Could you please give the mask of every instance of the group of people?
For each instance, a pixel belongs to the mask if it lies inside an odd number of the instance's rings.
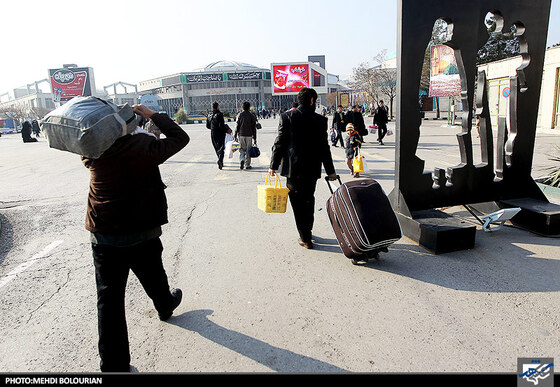
[[[27,143],[30,142],[38,142],[37,137],[41,136],[40,135],[40,128],[38,123],[37,120],[33,120],[31,123],[27,120],[23,122],[22,127],[22,132],[21,130],[22,138],[23,142]],[[35,137],[31,137],[32,133],[36,136]]]
[[[364,136],[368,135],[368,130],[366,127],[361,107],[354,105],[350,111],[344,113],[342,105],[339,105],[333,117],[331,141],[334,147],[338,147],[338,143],[345,148],[347,163],[351,173],[355,177],[360,177],[359,172],[354,172],[353,163],[353,159],[359,154],[361,147],[364,142]],[[375,110],[373,120],[374,128],[376,125],[377,135],[377,141],[379,145],[384,145],[383,139],[387,133],[387,123],[389,120],[387,108],[385,106],[383,100],[379,100],[378,106]],[[346,133],[346,143],[344,143],[343,133]]]
[[[257,147],[257,127],[258,121],[256,116],[250,110],[251,106],[249,102],[244,102],[242,106],[242,112],[237,116],[236,123],[236,129],[233,137],[240,145],[240,169],[251,169],[251,148]],[[220,170],[224,167],[224,162],[226,143],[226,135],[234,132],[225,122],[223,114],[220,110],[218,102],[214,102],[212,106],[213,110],[207,120],[207,128],[211,130],[211,140],[218,159],[217,163]]]
[[[124,301],[128,273],[132,270],[153,302],[160,320],[167,321],[182,301],[182,290],[170,288],[162,260],[163,246],[161,242],[162,226],[168,222],[167,202],[159,166],[187,145],[190,139],[186,132],[165,114],[154,112],[142,105],[134,105],[133,111],[154,126],[148,132],[140,131],[121,137],[98,159],[82,157],[83,164],[89,169],[91,175],[85,228],[90,231],[97,289],[98,329],[98,347],[101,360],[101,372],[130,372],[130,357]],[[268,173],[273,177],[277,173],[287,178],[289,197],[299,237],[298,244],[307,249],[313,249],[312,231],[314,220],[316,186],[324,167],[329,181],[337,179],[328,139],[328,118],[315,112],[318,95],[314,89],[304,88],[298,93],[298,103],[280,116],[277,136],[274,142]],[[251,112],[249,103],[243,103],[243,110],[238,117],[234,136],[241,144],[241,168],[250,169],[249,149],[257,142],[257,117]],[[218,168],[223,168],[225,136],[232,133],[215,101],[207,123],[218,159]],[[154,127],[165,137],[153,135]],[[350,127],[345,120],[338,120]],[[358,120],[351,125],[360,125]]]

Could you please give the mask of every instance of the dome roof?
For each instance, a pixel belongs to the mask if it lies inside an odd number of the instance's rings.
[[[211,63],[202,69],[197,69],[197,71],[211,72],[214,71],[229,71],[258,70],[259,68],[253,65],[245,63],[233,61],[222,60],[215,62]]]

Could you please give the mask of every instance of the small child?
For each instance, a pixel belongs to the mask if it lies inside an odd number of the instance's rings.
[[[350,170],[352,175],[357,178],[360,177],[358,172],[354,174],[353,167],[353,159],[358,155],[358,151],[361,147],[363,141],[360,135],[354,128],[353,124],[349,123],[346,128],[346,133],[347,131],[348,137],[346,143],[346,152],[347,164]]]

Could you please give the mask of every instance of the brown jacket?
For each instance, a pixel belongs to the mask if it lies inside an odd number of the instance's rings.
[[[143,133],[125,136],[119,139],[98,159],[82,158],[83,163],[90,171],[90,184],[86,220],[86,229],[94,233],[111,234],[128,234],[148,230],[167,223],[167,203],[163,184],[158,166],[185,147],[189,141],[189,136],[165,114],[154,113],[150,118],[166,137],[160,140]]]

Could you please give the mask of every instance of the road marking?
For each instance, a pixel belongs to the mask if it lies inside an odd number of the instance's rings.
[[[44,257],[51,251],[64,242],[59,240],[47,245],[43,250],[31,257],[31,259],[19,265],[0,280],[0,288],[1,288],[8,284],[12,280],[19,274],[26,270],[30,267],[36,262],[40,259]]]

